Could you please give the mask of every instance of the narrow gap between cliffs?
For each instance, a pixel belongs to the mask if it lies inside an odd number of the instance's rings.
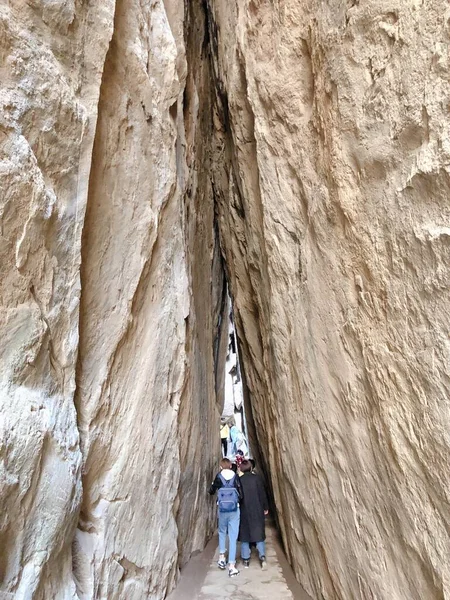
[[[223,406],[221,414],[221,438],[222,456],[227,457],[234,462],[236,454],[253,459],[252,447],[249,441],[246,411],[246,404],[244,396],[244,384],[237,336],[231,300],[227,290],[228,300],[227,304],[229,308],[226,321],[223,326],[228,329],[228,340],[225,364]]]
[[[227,336],[227,344],[225,353],[224,376],[222,381],[223,391],[218,390],[220,414],[220,426],[221,453],[219,457],[228,457],[234,465],[239,466],[241,459],[249,459],[255,471],[261,475],[265,482],[269,498],[271,517],[275,523],[279,535],[278,519],[272,493],[270,474],[267,470],[267,462],[265,458],[265,450],[258,438],[251,401],[251,394],[246,383],[245,370],[232,299],[225,274],[226,300],[221,327],[225,329]],[[222,258],[224,267],[226,272],[226,264]]]
[[[204,474],[208,484],[218,471],[221,458],[227,456],[235,463],[237,450],[241,450],[244,458],[254,459],[255,471],[263,477],[270,501],[269,516],[274,523],[267,527],[270,575],[266,579],[276,579],[282,568],[286,581],[291,576],[290,590],[295,586],[295,580],[287,565],[280,542],[278,519],[273,500],[271,475],[267,468],[267,444],[261,402],[252,405],[252,395],[246,380],[246,363],[249,376],[253,374],[252,355],[247,342],[244,324],[246,315],[238,311],[258,309],[256,303],[248,308],[234,302],[233,295],[237,293],[239,282],[234,263],[232,238],[227,229],[228,210],[237,210],[240,221],[246,220],[244,191],[240,183],[238,157],[233,136],[227,86],[221,68],[219,53],[219,28],[214,19],[213,3],[209,0],[184,4],[187,10],[184,25],[184,37],[186,52],[187,77],[183,100],[183,115],[187,146],[192,153],[190,160],[194,174],[186,198],[188,213],[191,217],[201,212],[205,202],[207,210],[214,206],[213,226],[214,230],[211,266],[206,261],[200,266],[212,269],[210,273],[202,273],[211,280],[214,322],[213,365],[215,372],[216,412],[205,428],[218,439],[212,445],[217,456],[203,457],[206,464]],[[212,597],[210,588],[204,596],[200,588],[205,577],[217,578],[218,539],[216,534],[200,555],[184,553],[185,538],[179,537],[179,554],[188,560],[180,560],[179,565],[182,569],[180,583],[170,596],[170,600],[203,599]],[[252,563],[247,571],[237,555],[238,567],[241,571],[240,584],[244,585],[247,577],[260,577],[257,555],[254,549]],[[205,543],[215,524],[215,502],[211,500],[209,528],[204,539]],[[223,589],[229,577],[222,573],[217,589]],[[193,231],[199,236],[197,227],[199,220],[195,220]],[[253,594],[244,596],[250,599],[259,598]],[[269,597],[277,597],[280,587]],[[261,331],[257,332],[262,348]],[[203,488],[198,492],[205,495],[207,490]],[[306,596],[292,595],[298,599]],[[194,270],[200,268],[197,262]],[[243,597],[236,593],[236,599]],[[235,428],[232,435],[232,422]]]

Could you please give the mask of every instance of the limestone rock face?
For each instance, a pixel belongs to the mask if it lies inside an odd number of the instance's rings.
[[[1,98],[1,301],[0,400],[1,404],[0,539],[0,597],[20,599],[160,599],[174,584],[178,569],[194,550],[201,550],[213,527],[214,504],[205,493],[219,449],[214,353],[224,294],[223,273],[213,220],[213,203],[198,210],[209,191],[188,164],[185,135],[193,149],[200,135],[193,92],[192,102],[182,102],[188,74],[184,45],[184,3],[35,1],[7,3],[0,9],[2,77]]]
[[[190,180],[184,152],[183,94],[187,75],[182,36],[183,4],[167,12],[162,1],[149,4],[142,13],[139,2],[117,4],[113,37],[105,64],[83,239],[82,290],[77,404],[84,462],[83,503],[74,548],[79,598],[160,598],[175,581],[178,565],[178,544],[182,562],[202,547],[211,529],[213,504],[205,494],[218,443],[214,382],[213,337],[215,308],[221,295],[222,280],[211,286],[211,266],[215,245],[212,225],[213,207],[199,215],[193,203],[186,215],[183,196],[189,186],[192,201],[197,197],[196,182]],[[195,220],[201,221],[206,234],[197,236]],[[197,459],[200,447],[206,448],[205,464]]]
[[[175,0],[13,0],[0,6],[0,433],[0,597],[21,600],[163,600],[176,581],[178,568],[203,547],[214,526],[214,504],[205,494],[219,451],[218,429],[227,336],[227,272],[251,411],[248,420],[256,457],[267,469],[289,560],[313,598],[331,600],[433,600],[450,598],[449,474],[450,426],[448,363],[450,193],[449,78],[449,14],[446,0],[285,1]]]
[[[448,559],[450,414],[448,369],[450,174],[448,27],[448,4],[442,0],[346,2],[291,1],[279,2],[212,0],[211,33],[217,94],[215,185],[219,204],[220,226],[258,438],[268,461],[285,547],[300,580],[313,597],[330,599],[425,600],[450,597]]]
[[[113,2],[84,3],[76,13],[73,2],[18,1],[3,3],[0,9],[1,104],[0,115],[0,208],[1,220],[0,243],[0,426],[1,430],[0,503],[0,579],[5,598],[75,598],[70,548],[81,495],[81,458],[73,397],[75,386],[75,366],[78,343],[78,322],[80,246],[100,85],[104,59],[113,27]]]

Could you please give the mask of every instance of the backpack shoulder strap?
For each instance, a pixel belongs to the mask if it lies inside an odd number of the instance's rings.
[[[236,475],[235,475],[229,480],[225,479],[225,478],[220,472],[219,476],[225,488],[226,487],[233,487]]]

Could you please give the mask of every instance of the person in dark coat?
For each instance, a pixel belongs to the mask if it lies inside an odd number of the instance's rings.
[[[261,566],[264,570],[266,566],[265,545],[265,517],[268,513],[269,506],[267,496],[262,478],[257,474],[252,472],[252,465],[250,461],[246,460],[241,463],[240,468],[243,474],[240,480],[242,487],[244,497],[241,506],[239,540],[241,543],[241,557],[245,568],[249,567],[251,551],[250,548],[250,543],[255,543],[258,551]]]

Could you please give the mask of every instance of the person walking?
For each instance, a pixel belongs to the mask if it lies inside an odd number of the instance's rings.
[[[244,460],[245,458],[243,453],[241,450],[237,450],[236,453],[235,460],[238,471],[240,470],[240,466]]]
[[[228,446],[227,456],[230,460],[235,461],[236,454],[239,449],[245,457],[248,455],[248,445],[244,434],[238,427],[234,419],[229,422],[230,424],[229,435],[230,443]]]
[[[220,433],[222,448],[222,456],[226,458],[227,452],[227,446],[229,438],[230,430],[227,422],[225,418],[223,417],[222,416],[221,422]]]
[[[239,540],[241,543],[241,557],[245,568],[249,568],[251,553],[250,544],[255,542],[262,570],[266,568],[265,527],[265,517],[268,513],[269,508],[267,496],[262,478],[257,474],[252,472],[252,463],[248,460],[241,462],[240,469],[243,474],[240,479],[241,484],[243,491],[243,500],[241,506],[241,510]]]
[[[243,491],[240,482],[240,478],[232,469],[232,464],[230,460],[226,458],[222,458],[220,462],[220,471],[216,476],[209,490],[209,494],[214,495],[217,491],[218,521],[219,545],[219,559],[217,564],[220,569],[225,569],[227,565],[225,560],[226,548],[226,540],[227,534],[229,539],[228,568],[228,573],[230,577],[236,576],[240,573],[236,567],[236,551],[240,520],[240,504],[243,500]]]
[[[234,463],[235,459],[237,447],[237,443],[239,435],[239,430],[236,425],[234,418],[229,420],[229,441],[227,451],[227,457]]]

